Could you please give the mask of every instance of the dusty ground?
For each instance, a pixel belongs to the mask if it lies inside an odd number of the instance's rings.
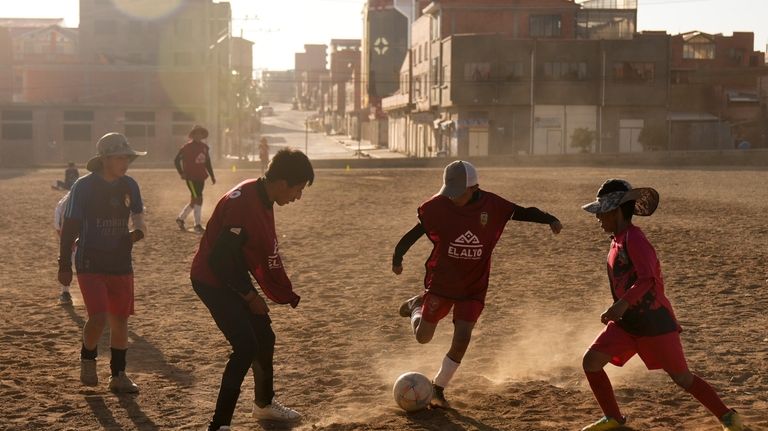
[[[397,317],[397,306],[420,289],[429,243],[423,238],[405,258],[405,273],[398,278],[390,272],[390,257],[396,241],[415,223],[415,207],[439,189],[441,170],[322,170],[299,203],[277,209],[277,227],[286,268],[303,300],[299,308],[271,307],[277,337],[276,386],[280,400],[306,414],[297,430],[575,430],[601,416],[580,370],[580,356],[600,329],[599,313],[611,303],[604,268],[608,242],[594,219],[580,209],[606,177],[621,176],[636,185],[656,186],[663,199],[656,215],[637,221],[655,245],[662,262],[669,295],[684,328],[683,340],[692,369],[713,383],[729,405],[741,410],[754,430],[768,429],[768,231],[768,170],[618,170],[575,168],[481,169],[481,186],[522,205],[540,207],[560,217],[566,229],[555,238],[545,226],[511,221],[496,250],[488,301],[465,360],[447,393],[457,409],[404,415],[391,400],[391,384],[399,373],[414,369],[433,377],[450,342],[451,325],[444,320],[430,345],[418,345],[410,334],[407,320]],[[76,285],[74,308],[56,306],[56,239],[51,225],[53,207],[62,194],[48,188],[60,171],[0,171],[0,242],[4,249],[0,263],[0,412],[1,429],[205,429],[229,347],[189,285],[188,270],[200,236],[177,231],[173,220],[187,198],[187,190],[172,170],[129,170],[139,183],[147,205],[150,234],[135,250],[137,313],[132,319],[127,369],[143,390],[138,396],[115,396],[106,390],[109,350],[106,336],[100,344],[102,385],[95,390],[79,386],[79,339],[85,311]],[[659,372],[647,372],[636,357],[623,369],[609,368],[619,399],[635,430],[717,430],[716,420]],[[250,418],[251,381],[247,377],[234,422],[234,429],[274,429]],[[210,214],[217,197],[253,171],[221,172],[218,186],[207,186],[204,217]]]

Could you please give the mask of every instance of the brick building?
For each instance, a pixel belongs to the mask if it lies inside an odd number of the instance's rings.
[[[108,1],[80,0],[80,28],[66,29],[50,25],[11,39],[11,47],[17,47],[9,63],[0,62],[0,81],[7,80],[8,66],[14,71],[8,91],[2,93],[0,109],[0,163],[7,165],[23,165],[86,160],[92,153],[95,140],[105,132],[114,131],[125,133],[135,147],[149,151],[147,162],[163,162],[171,160],[190,128],[197,123],[205,124],[211,132],[210,140],[214,157],[224,153],[225,121],[233,116],[237,104],[233,94],[231,60],[242,60],[238,70],[250,79],[250,42],[230,37],[231,12],[228,3],[215,3],[211,0],[191,0],[157,15],[141,15],[147,10],[132,10],[147,3],[119,7]],[[18,47],[36,47],[36,54],[19,54]],[[152,11],[163,11],[165,2],[152,3]],[[0,31],[0,53],[6,44]],[[55,47],[57,53],[44,52]]]

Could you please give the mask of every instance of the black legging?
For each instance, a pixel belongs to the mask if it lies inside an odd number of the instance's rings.
[[[209,430],[216,430],[223,425],[230,425],[240,392],[240,387],[249,367],[253,369],[254,385],[254,402],[261,408],[271,403],[274,396],[273,385],[273,360],[275,336],[271,328],[271,321],[267,315],[260,316],[252,314],[243,299],[237,294],[226,288],[218,289],[193,280],[192,284],[195,291],[209,310],[217,325],[233,348],[222,377],[215,413],[209,426]]]

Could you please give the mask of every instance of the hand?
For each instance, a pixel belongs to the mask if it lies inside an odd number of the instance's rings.
[[[247,301],[249,309],[253,314],[258,315],[267,315],[270,311],[264,299],[258,294],[254,293],[252,297],[250,297]]]
[[[70,286],[73,276],[73,274],[71,270],[66,272],[62,271],[58,271],[58,280],[61,285],[66,286]]]
[[[629,307],[629,304],[625,300],[621,299],[617,301],[603,313],[601,315],[601,321],[603,324],[607,324],[612,321],[616,322],[616,321],[620,320],[623,315]]]
[[[135,243],[139,241],[144,238],[144,233],[140,229],[136,229],[134,230],[129,232],[132,244],[133,243]]]
[[[393,265],[392,268],[392,272],[397,275],[399,275],[402,273],[403,269],[402,265],[396,266]]]
[[[555,234],[559,234],[562,229],[562,225],[560,221],[555,221],[551,223],[550,226],[551,231]]]

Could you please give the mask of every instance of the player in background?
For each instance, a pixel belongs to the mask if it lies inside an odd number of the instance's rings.
[[[273,386],[273,359],[275,340],[269,315],[269,308],[252,283],[251,274],[267,298],[278,304],[289,304],[295,308],[300,300],[285,272],[279,253],[273,208],[274,204],[281,206],[300,200],[305,187],[314,181],[313,168],[307,156],[298,150],[282,149],[274,156],[264,177],[243,181],[220,199],[211,217],[193,261],[190,276],[193,288],[232,347],[232,351],[223,373],[213,417],[209,424],[209,430],[228,430],[239,396],[242,382],[250,367],[254,378],[254,395],[253,416],[258,419],[292,422],[298,421],[302,415],[276,401]]]
[[[57,235],[57,240],[60,241],[62,225],[63,225],[63,218],[64,210],[68,202],[70,194],[68,191],[58,202],[54,211],[54,220],[53,225]],[[70,290],[70,286],[59,283],[60,287],[59,304],[67,306],[73,304]],[[76,248],[76,243],[73,247],[73,255]]]
[[[744,429],[739,414],[725,405],[712,387],[705,381],[688,370],[679,334],[682,329],[677,321],[670,302],[666,296],[661,269],[655,250],[641,229],[632,223],[632,215],[650,216],[658,206],[659,194],[652,188],[632,188],[628,182],[618,179],[610,179],[603,183],[597,193],[597,200],[581,207],[586,211],[595,214],[603,230],[612,236],[607,262],[608,276],[614,303],[599,317],[605,326],[583,357],[583,368],[590,386],[604,414],[602,418],[581,431],[596,431],[623,429],[626,419],[620,412],[610,381],[603,368],[609,363],[622,366],[637,353],[649,370],[662,369],[667,372],[673,381],[689,393],[718,418],[726,431],[740,431]]]
[[[91,173],[78,179],[71,190],[64,214],[60,243],[58,279],[61,284],[69,286],[72,279],[72,249],[76,238],[78,242],[75,260],[78,282],[89,318],[84,325],[81,350],[81,382],[87,386],[96,386],[98,382],[96,358],[98,341],[106,325],[110,325],[110,340],[111,352],[109,389],[115,392],[138,392],[138,387],[125,373],[128,342],[128,317],[134,313],[134,283],[131,251],[134,243],[145,237],[146,227],[142,217],[143,207],[139,186],[134,179],[126,175],[129,164],[139,156],[147,153],[133,151],[124,135],[109,132],[97,141],[97,155],[88,162],[86,167]],[[129,216],[134,213],[135,230],[129,230]]]
[[[208,146],[204,141],[209,135],[208,130],[196,124],[188,134],[189,140],[179,151],[174,161],[175,166],[182,180],[184,179],[191,195],[190,201],[182,210],[176,219],[176,223],[182,231],[186,231],[185,221],[190,212],[194,212],[194,219],[195,223],[194,230],[197,234],[204,231],[202,224],[202,214],[203,192],[205,181],[209,175],[213,184],[217,184],[212,167]]]
[[[434,245],[425,266],[424,291],[402,304],[399,311],[401,316],[410,318],[413,331],[418,342],[423,344],[431,341],[438,323],[453,309],[454,333],[452,343],[433,382],[433,398],[431,404],[436,407],[449,407],[443,392],[457,370],[469,345],[473,329],[483,309],[489,281],[491,254],[509,219],[546,224],[557,235],[563,227],[557,218],[534,207],[524,208],[490,192],[480,189],[476,168],[466,161],[454,161],[445,167],[441,191],[417,208],[419,221],[397,244],[392,261],[392,271],[398,275],[402,273],[402,259],[410,247],[425,234]]]

